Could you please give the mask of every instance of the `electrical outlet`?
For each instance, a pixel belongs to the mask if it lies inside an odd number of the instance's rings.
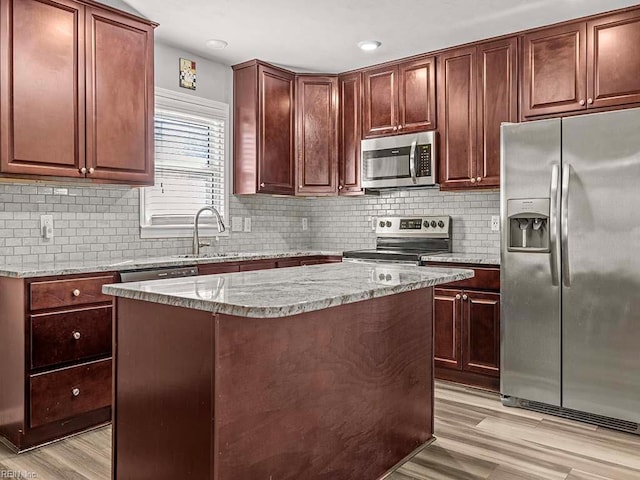
[[[374,231],[376,230],[376,218],[371,216],[367,218],[369,219],[368,220],[370,227],[371,230]]]
[[[232,222],[231,228],[232,232],[241,232],[243,229],[243,219],[244,218],[235,216],[231,218],[231,224]]]
[[[41,232],[41,236],[46,239],[50,239],[54,237],[53,230],[53,215],[41,215],[40,220]]]
[[[308,230],[308,219],[306,218],[302,218],[302,230],[304,231]]]
[[[491,219],[491,231],[499,231],[500,229],[500,217],[498,216],[492,216]]]
[[[244,232],[251,232],[251,217],[245,217],[244,222]]]

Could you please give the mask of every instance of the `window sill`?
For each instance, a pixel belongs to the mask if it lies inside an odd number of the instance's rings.
[[[140,227],[140,235],[142,239],[180,238],[193,238],[193,225],[144,225]],[[218,237],[228,237],[230,233],[228,229],[221,233],[219,233],[216,227],[206,226],[201,225],[199,229],[199,235],[201,238]]]

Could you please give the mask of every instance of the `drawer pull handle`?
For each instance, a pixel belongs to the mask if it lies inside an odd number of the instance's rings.
[[[72,394],[74,397],[78,397],[80,395],[80,391],[79,388],[73,388],[72,390]]]
[[[74,297],[79,297],[81,292],[80,291],[79,289],[74,289],[72,293]]]
[[[72,335],[75,340],[79,340],[81,337],[81,333],[78,331],[74,331]]]

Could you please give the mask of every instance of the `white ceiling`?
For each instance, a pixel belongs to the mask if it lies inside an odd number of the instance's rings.
[[[136,11],[161,24],[156,31],[157,40],[227,65],[231,65],[256,58],[297,71],[337,73],[421,53],[636,4],[638,0],[340,0],[126,0]],[[382,41],[382,47],[374,52],[363,52],[355,45],[366,38]],[[211,38],[223,39],[230,44],[225,50],[209,50],[204,43]]]

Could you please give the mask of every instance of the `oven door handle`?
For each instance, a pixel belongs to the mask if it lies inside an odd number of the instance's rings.
[[[417,182],[416,170],[416,166],[415,162],[416,160],[416,155],[417,139],[414,139],[414,140],[411,145],[410,155],[409,159],[411,176],[413,183],[416,184]]]

